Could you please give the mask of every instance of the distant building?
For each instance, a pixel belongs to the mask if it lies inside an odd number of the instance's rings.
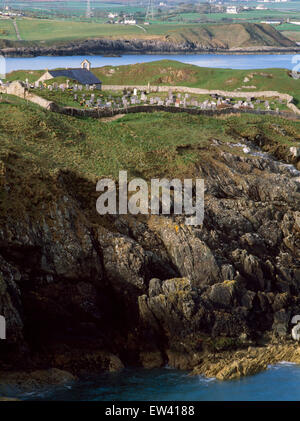
[[[94,84],[97,89],[101,89],[103,83],[90,71],[91,67],[91,63],[85,59],[81,64],[81,68],[70,69],[52,70],[48,70],[39,78],[37,82],[42,82],[58,77],[65,77],[71,80],[76,80],[79,84],[93,86]]]
[[[262,21],[259,23],[273,25],[277,25],[281,24],[281,21]]]
[[[136,25],[136,20],[131,18],[125,18],[123,21],[124,24],[127,25]]]
[[[231,14],[235,14],[239,13],[237,11],[237,7],[235,6],[228,6],[226,9],[226,13]]]
[[[0,15],[7,18],[12,17],[19,17],[24,16],[22,15],[24,14],[10,11],[0,11]],[[5,10],[7,10],[6,8]]]

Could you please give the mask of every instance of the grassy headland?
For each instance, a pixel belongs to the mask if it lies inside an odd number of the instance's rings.
[[[173,114],[161,112],[152,114],[140,114],[128,115],[115,121],[107,122],[90,118],[76,118],[50,112],[12,96],[4,95],[0,107],[1,116],[0,127],[1,131],[0,158],[5,161],[10,161],[15,172],[21,159],[23,163],[19,173],[31,173],[35,167],[50,172],[58,169],[73,171],[84,177],[91,178],[106,176],[117,177],[119,169],[127,168],[131,176],[141,175],[147,179],[155,176],[174,175],[181,177],[192,172],[194,167],[206,153],[206,149],[213,138],[235,144],[242,137],[253,139],[259,134],[269,139],[274,147],[285,145],[296,145],[300,138],[300,121],[289,121],[269,116],[242,115],[219,118],[178,114],[175,119]]]
[[[94,22],[82,22],[71,20],[59,20],[24,18],[18,18],[17,24],[24,47],[34,44],[42,46],[57,46],[70,42],[97,39],[106,39],[131,40],[135,39],[188,45],[192,48],[196,46],[203,48],[222,48],[227,49],[257,47],[296,47],[295,43],[278,31],[271,25],[245,22],[239,23],[220,23],[216,24],[210,23],[190,23],[186,24],[170,23],[154,23],[150,25],[123,25]],[[11,21],[0,19],[0,39],[16,40],[16,33]]]
[[[292,95],[295,99],[296,104],[300,104],[300,86],[299,81],[292,78],[288,70],[282,69],[244,70],[220,69],[205,68],[170,60],[162,60],[148,63],[144,63],[132,65],[112,66],[107,66],[92,69],[93,73],[105,84],[114,85],[145,85],[149,82],[153,85],[158,85],[183,86],[207,89],[217,89],[229,91],[237,90],[241,92],[246,91],[264,91],[271,90]],[[21,71],[13,72],[7,75],[7,80],[25,80],[27,77],[30,82],[37,80],[44,72],[43,70],[39,71]]]

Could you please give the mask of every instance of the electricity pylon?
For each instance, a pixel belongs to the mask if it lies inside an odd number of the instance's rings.
[[[154,0],[148,0],[148,4],[145,18],[145,21],[149,20],[151,16],[152,20],[153,20],[154,16]]]
[[[87,0],[86,16],[86,18],[90,18],[91,16],[91,11],[90,0]]]

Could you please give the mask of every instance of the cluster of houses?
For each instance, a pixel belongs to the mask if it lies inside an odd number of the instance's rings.
[[[116,24],[135,25],[137,24],[137,22],[135,18],[131,15],[128,15],[124,14],[119,16],[118,13],[116,13],[110,12],[108,15],[109,20],[108,23]]]
[[[11,10],[9,6],[6,5],[3,10],[0,10],[0,17],[5,18],[11,18],[20,17],[24,15],[22,13]]]

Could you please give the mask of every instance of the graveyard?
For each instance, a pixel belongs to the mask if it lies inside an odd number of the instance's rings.
[[[286,101],[276,98],[252,98],[248,101],[243,98],[236,98],[224,97],[215,94],[211,95],[205,95],[173,92],[171,86],[168,92],[150,92],[138,90],[137,88],[125,89],[122,91],[100,91],[93,86],[81,85],[73,81],[57,80],[53,79],[47,83],[33,84],[26,82],[29,89],[36,94],[43,98],[63,106],[86,109],[125,109],[136,106],[148,105],[183,108],[194,108],[204,110],[215,110],[227,108],[256,110],[267,111],[284,111],[288,110]]]
[[[258,71],[223,69],[215,69],[196,66],[182,63],[172,60],[161,60],[147,63],[140,63],[132,65],[93,67],[93,74],[102,81],[103,85],[147,85],[148,81],[152,86],[171,86],[182,86],[192,88],[197,88],[214,90],[238,91],[242,92],[249,91],[253,92],[266,91],[275,91],[293,96],[295,105],[300,104],[300,98],[299,81],[291,77],[290,73],[284,69],[266,69],[262,72]],[[41,77],[45,70],[19,70],[7,74],[7,81],[19,80],[24,81],[28,80],[31,85]],[[41,92],[41,96],[48,94],[54,101],[54,95],[56,96],[55,101],[65,105],[80,107],[79,102],[74,103],[74,98],[61,91],[55,93],[51,92]],[[278,104],[278,108],[283,109],[282,104]],[[58,85],[64,82],[57,79]],[[160,98],[164,98],[164,94],[159,94]],[[203,98],[203,102],[207,98]]]

